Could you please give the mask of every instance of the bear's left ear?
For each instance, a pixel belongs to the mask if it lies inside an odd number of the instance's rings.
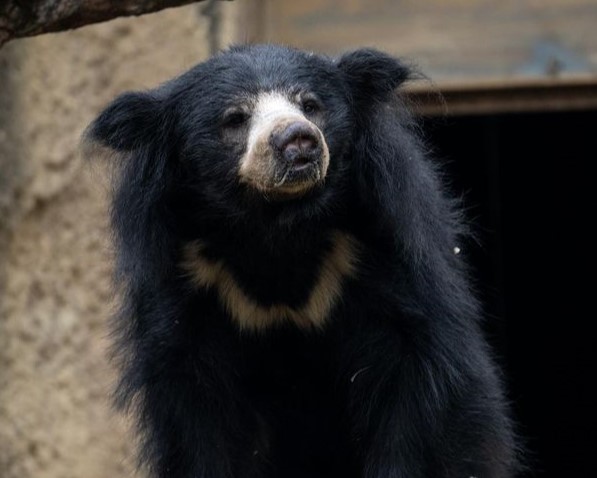
[[[381,51],[366,48],[344,54],[337,61],[337,66],[344,73],[353,97],[357,103],[368,102],[377,102],[386,100],[393,91],[403,83],[413,77],[413,71],[401,61]]]
[[[121,95],[105,108],[89,126],[84,134],[84,141],[90,144],[97,143],[118,152],[130,152],[152,141],[158,133],[160,118],[160,100],[148,92],[129,92]]]

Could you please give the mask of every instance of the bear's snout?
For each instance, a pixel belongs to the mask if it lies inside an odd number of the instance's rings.
[[[308,123],[301,121],[295,121],[284,128],[284,129],[272,132],[270,139],[273,148],[278,159],[284,161],[288,167],[295,169],[301,169],[317,162],[321,158],[322,150],[318,134]]]
[[[264,101],[261,107],[256,109],[248,136],[246,153],[240,158],[239,169],[240,181],[265,194],[268,199],[298,197],[317,186],[323,184],[330,161],[329,152],[324,135],[317,125],[308,119],[292,104],[285,98],[266,96],[268,101]]]

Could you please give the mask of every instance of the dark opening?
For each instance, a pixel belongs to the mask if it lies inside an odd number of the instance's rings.
[[[597,111],[530,114],[498,115],[425,120],[426,132],[438,158],[447,161],[454,191],[465,193],[466,205],[479,241],[462,245],[478,277],[477,287],[485,303],[488,335],[506,372],[509,394],[522,435],[526,440],[531,477],[589,476],[594,473],[593,457],[597,451],[597,373],[595,353],[597,343],[593,322],[595,318],[592,268],[594,243],[588,238],[596,216],[594,210],[593,163],[597,158]]]

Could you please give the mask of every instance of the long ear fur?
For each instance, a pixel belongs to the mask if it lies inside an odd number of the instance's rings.
[[[168,140],[172,114],[165,105],[165,101],[156,91],[146,92],[130,92],[122,94],[106,107],[85,131],[83,140],[86,151],[93,154],[98,145],[121,157],[123,161],[113,164],[115,171],[113,200],[111,213],[113,229],[118,246],[117,277],[126,279],[126,283],[134,285],[138,280],[145,283],[159,281],[171,261],[165,255],[170,252],[171,232],[166,222],[170,216],[168,196],[175,166],[172,160],[176,153],[176,142]]]
[[[90,125],[84,134],[86,142],[94,142],[118,152],[132,151],[150,142],[152,137],[157,134],[160,124],[160,109],[161,103],[152,93],[140,92],[129,92],[118,96]]]
[[[410,70],[396,59],[374,50],[360,50],[341,57],[338,66],[344,73],[353,102],[355,125],[355,139],[352,157],[354,177],[358,199],[371,221],[372,232],[383,238],[390,238],[405,267],[405,274],[410,274],[415,294],[442,293],[437,301],[418,301],[422,303],[434,302],[444,309],[434,313],[454,315],[476,313],[476,304],[468,289],[461,257],[454,256],[454,249],[458,244],[462,228],[456,204],[443,190],[438,169],[425,156],[423,141],[418,137],[416,124],[394,90],[410,77]]]
[[[338,68],[343,72],[348,83],[352,98],[359,108],[366,109],[377,102],[387,100],[398,87],[415,76],[413,70],[400,60],[378,50],[365,48],[350,52],[343,55],[337,61]]]

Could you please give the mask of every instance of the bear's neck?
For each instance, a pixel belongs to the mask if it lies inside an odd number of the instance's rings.
[[[198,240],[186,245],[184,267],[189,272],[194,283],[200,287],[214,290],[221,304],[243,328],[263,328],[281,321],[292,321],[303,327],[319,327],[324,324],[341,294],[344,282],[356,273],[358,248],[356,241],[351,235],[336,229],[317,231],[294,231],[285,237],[278,232],[278,237],[227,237],[218,241]]]

